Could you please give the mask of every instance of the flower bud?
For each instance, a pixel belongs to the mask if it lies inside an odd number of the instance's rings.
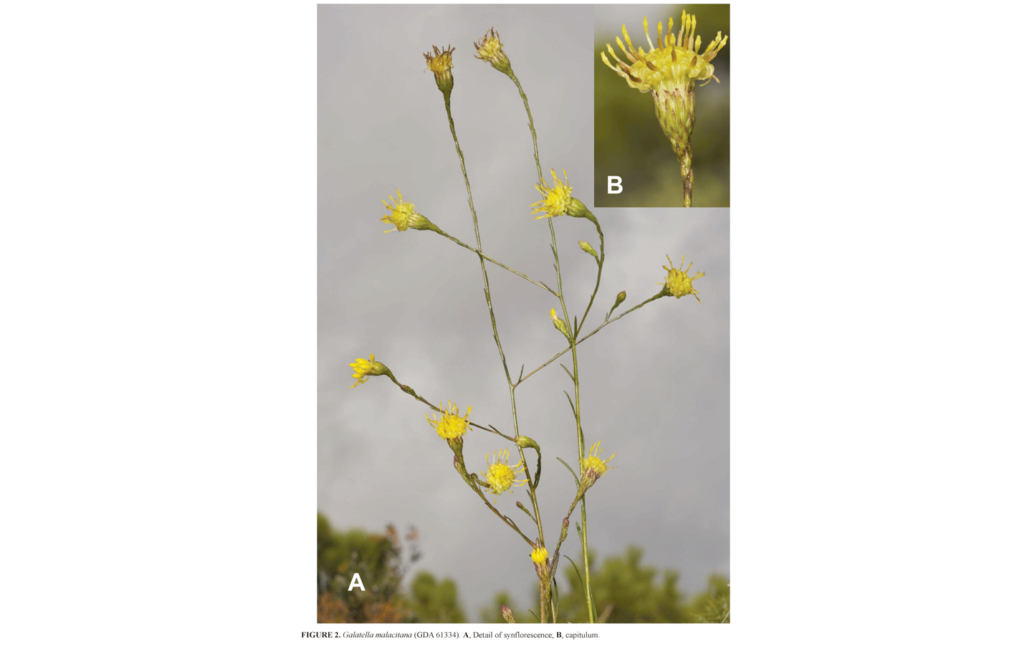
[[[626,291],[622,291],[617,294],[615,304],[613,305],[613,309],[617,308],[626,298]]]
[[[539,445],[531,438],[525,435],[522,435],[516,438],[516,442],[519,447],[525,449],[532,448],[536,450],[540,451]]]
[[[565,322],[557,316],[555,309],[553,308],[551,311],[551,318],[554,325],[565,337],[569,338]]]
[[[501,608],[501,612],[503,617],[508,623],[512,624],[516,623],[512,610],[508,607],[502,604]]]
[[[590,244],[584,241],[580,241],[579,244],[580,248],[586,253],[598,260],[598,256],[596,251],[592,248]]]

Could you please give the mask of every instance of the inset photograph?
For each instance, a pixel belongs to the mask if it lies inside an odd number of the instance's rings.
[[[717,5],[596,5],[594,9],[595,66],[594,70],[595,148],[595,207],[730,207],[729,147],[730,99],[730,4]]]

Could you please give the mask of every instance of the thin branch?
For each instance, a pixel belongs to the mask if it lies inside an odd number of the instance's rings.
[[[580,344],[608,325],[617,321],[628,314],[657,299],[663,296],[662,291],[620,315],[606,321],[597,328],[577,341],[576,344]],[[529,373],[516,383],[517,386],[528,379],[537,372],[570,351],[571,347],[565,348],[543,364]]]

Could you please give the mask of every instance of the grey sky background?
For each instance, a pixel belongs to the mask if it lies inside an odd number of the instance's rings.
[[[554,287],[547,222],[533,219],[530,204],[538,199],[532,146],[522,102],[510,79],[474,57],[473,41],[495,26],[531,103],[544,171],[566,169],[574,194],[592,206],[594,28],[592,6],[322,6],[318,11],[319,135],[319,339],[318,507],[339,528],[419,527],[424,557],[416,567],[456,579],[469,619],[500,590],[510,591],[521,610],[529,607],[536,580],[526,544],[489,512],[453,471],[451,451],[423,418],[430,410],[378,376],[354,389],[349,363],[372,353],[427,399],[473,406],[471,420],[512,433],[509,399],[483,295],[477,256],[430,232],[384,233],[382,200],[399,188],[407,201],[447,232],[475,246],[464,185],[440,94],[421,54],[435,46],[456,46],[452,105],[487,254]],[[622,553],[630,543],[644,547],[646,565],[679,570],[685,593],[703,589],[708,573],[729,573],[729,217],[727,209],[597,209],[606,238],[606,271],[586,329],[595,329],[621,289],[629,296],[617,314],[659,291],[666,254],[707,273],[696,284],[703,300],[663,298],[620,320],[579,346],[585,436],[589,445],[601,438],[605,458],[616,452],[615,466],[589,493],[589,543],[601,558]],[[576,464],[575,425],[563,391],[573,386],[556,361],[516,389],[521,432],[537,439],[545,454],[539,497],[550,551],[574,491],[571,477],[555,456]],[[564,347],[548,313],[558,303],[550,294],[490,264],[488,270],[501,339],[514,377],[524,363],[528,373]],[[583,311],[594,284],[594,262],[576,246],[579,239],[598,247],[594,228],[584,220],[555,219],[565,293],[572,315]],[[483,470],[485,453],[509,446],[495,436],[476,430],[466,436],[465,458],[470,469]],[[497,500],[500,510],[535,532],[514,501],[527,501],[522,488]],[[563,551],[577,559],[577,534],[572,530]]]

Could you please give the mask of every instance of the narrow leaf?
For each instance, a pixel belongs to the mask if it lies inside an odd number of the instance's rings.
[[[556,457],[571,473],[574,478],[576,488],[577,486],[578,491],[580,486],[580,481],[572,468],[560,457]],[[579,530],[579,524],[578,526],[578,532]]]
[[[586,590],[583,579],[575,562],[568,556],[564,555],[564,556],[570,563],[573,567],[576,573],[582,587],[582,590]]]
[[[577,414],[576,409],[568,393],[569,392],[564,391],[564,395],[565,393],[569,402],[575,418],[576,420]]]

